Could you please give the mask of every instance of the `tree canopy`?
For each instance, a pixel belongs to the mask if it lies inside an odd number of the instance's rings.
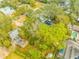
[[[15,10],[10,13],[11,14],[6,15],[3,10],[2,12],[1,9],[0,10],[0,46],[4,46],[8,48],[13,47],[12,45],[14,44],[10,36],[10,32],[14,30],[18,29],[18,33],[20,34],[17,35],[20,39],[17,38],[17,40],[13,39],[16,41],[22,39],[23,41],[27,41],[29,42],[28,45],[25,50],[26,53],[23,52],[19,49],[20,53],[23,53],[25,57],[24,58],[32,59],[32,58],[35,59],[41,59],[46,58],[46,56],[50,53],[54,54],[53,55],[52,58],[55,59],[56,59],[58,54],[60,50],[65,48],[65,44],[66,40],[70,37],[69,34],[70,36],[69,32],[70,34],[69,28],[66,26],[69,24],[75,24],[79,25],[77,19],[79,18],[78,15],[79,11],[77,10],[79,10],[78,5],[79,0],[4,0],[6,1],[2,0],[4,1],[0,1],[0,7],[1,8],[5,9],[4,8],[8,6],[9,8],[10,6],[10,10]],[[15,51],[18,47],[21,48],[23,47],[21,47],[16,44],[16,46]],[[26,52],[26,50],[28,47],[29,45],[30,47]],[[16,34],[15,32],[11,35],[15,35]],[[30,55],[32,57],[30,58],[29,57]],[[28,52],[29,56],[27,54]]]

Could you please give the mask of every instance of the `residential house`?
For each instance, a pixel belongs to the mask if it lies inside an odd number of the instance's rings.
[[[9,33],[10,35],[11,40],[12,44],[18,45],[23,48],[28,44],[28,43],[27,39],[26,41],[23,41],[23,39],[19,37],[18,33],[19,35],[18,30],[19,29],[16,29],[14,30]]]
[[[4,13],[6,15],[10,15],[15,11],[12,7],[8,6],[6,7],[0,8],[0,11]]]

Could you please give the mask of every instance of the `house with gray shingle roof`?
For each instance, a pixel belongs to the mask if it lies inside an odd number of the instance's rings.
[[[23,41],[23,39],[19,37],[18,33],[19,35],[18,30],[19,29],[16,29],[14,30],[9,33],[11,40],[12,44],[15,44],[13,43],[14,41],[16,45],[18,45],[23,48],[28,44],[28,43],[27,39],[26,41]]]

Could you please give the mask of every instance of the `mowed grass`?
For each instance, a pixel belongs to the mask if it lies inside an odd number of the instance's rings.
[[[15,53],[13,51],[12,53],[8,55],[5,59],[25,59]]]

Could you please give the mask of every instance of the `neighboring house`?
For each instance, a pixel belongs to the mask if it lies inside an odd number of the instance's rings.
[[[75,25],[70,25],[69,28],[70,28],[72,32],[71,37],[73,39],[75,39],[75,41],[71,40],[67,41],[67,46],[64,59],[79,59],[79,26]]]
[[[65,54],[64,59],[79,59],[79,43],[77,43],[71,40],[70,39],[67,43],[67,46]]]
[[[4,13],[6,15],[11,15],[15,10],[11,7],[7,6],[7,7],[0,8],[0,11]]]
[[[13,45],[14,44],[16,44],[23,48],[28,44],[28,43],[27,39],[26,41],[22,41],[24,40],[20,38],[18,34],[19,34],[18,31],[18,29],[16,29],[14,30],[9,33],[10,35],[10,37]],[[14,42],[15,42],[16,43],[14,43]]]

